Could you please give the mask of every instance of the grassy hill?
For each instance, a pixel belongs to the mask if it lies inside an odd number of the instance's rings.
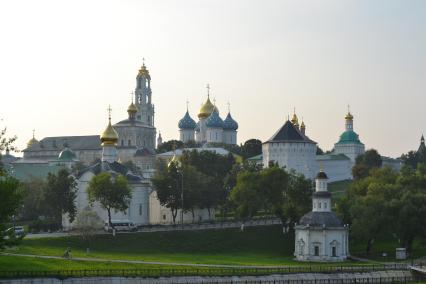
[[[282,228],[278,226],[246,228],[244,232],[234,229],[191,231],[160,232],[128,234],[118,234],[115,238],[110,235],[97,235],[89,243],[78,237],[44,238],[36,239],[24,239],[17,253],[44,255],[61,256],[67,247],[71,247],[73,257],[90,257],[108,259],[119,259],[187,263],[231,264],[242,265],[282,265],[293,263],[294,241],[292,236],[282,234]],[[86,247],[90,247],[90,256],[86,255]]]

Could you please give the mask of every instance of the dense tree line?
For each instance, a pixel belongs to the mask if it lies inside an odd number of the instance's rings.
[[[208,145],[211,147],[219,147],[223,148],[236,155],[240,156],[244,159],[256,156],[262,154],[262,142],[257,139],[249,139],[244,143],[239,145],[235,145],[222,143],[209,143]],[[183,142],[178,140],[169,140],[159,145],[157,149],[157,153],[162,153],[172,151],[176,149],[191,148],[195,148],[204,146],[202,144],[194,141]]]
[[[399,173],[388,167],[378,168],[371,169],[367,177],[355,180],[348,190],[345,196],[338,205],[339,212],[342,214],[345,223],[351,224],[351,234],[355,239],[366,242],[366,254],[370,253],[373,245],[376,239],[387,236],[393,236],[398,239],[400,245],[411,251],[414,239],[421,239],[426,237],[426,164],[418,164],[416,170],[406,165]]]

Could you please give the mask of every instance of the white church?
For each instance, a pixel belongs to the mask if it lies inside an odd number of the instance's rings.
[[[322,169],[316,176],[315,180],[316,184],[316,188],[312,198],[312,211],[303,216],[295,227],[295,250],[294,254],[297,260],[302,261],[344,261],[349,255],[348,227],[332,212],[331,195],[327,188],[328,177]]]

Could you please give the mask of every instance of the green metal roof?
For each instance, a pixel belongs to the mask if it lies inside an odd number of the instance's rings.
[[[76,157],[75,153],[70,149],[68,148],[66,148],[62,151],[61,151],[58,157],[58,160],[61,161],[72,161],[77,158]]]
[[[362,144],[359,138],[358,134],[351,130],[348,130],[341,134],[339,141],[335,144]]]
[[[47,177],[48,173],[55,173],[55,174],[64,166],[54,165],[50,165],[46,163],[40,164],[27,164],[21,163],[23,164],[13,164],[13,165],[10,170],[10,174],[17,179],[21,181],[27,181],[31,179],[32,178],[41,178],[43,179]]]

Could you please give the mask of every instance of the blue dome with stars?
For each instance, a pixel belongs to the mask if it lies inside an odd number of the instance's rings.
[[[187,111],[184,117],[179,121],[178,126],[181,129],[192,129],[192,130],[196,128],[196,124],[194,120],[192,119]]]
[[[217,108],[215,108],[215,109],[212,113],[206,120],[206,125],[207,127],[216,128],[222,128],[224,127],[224,123],[222,119],[220,117]]]
[[[224,121],[224,129],[227,130],[237,130],[238,128],[238,123],[234,120],[229,112],[227,116]]]

